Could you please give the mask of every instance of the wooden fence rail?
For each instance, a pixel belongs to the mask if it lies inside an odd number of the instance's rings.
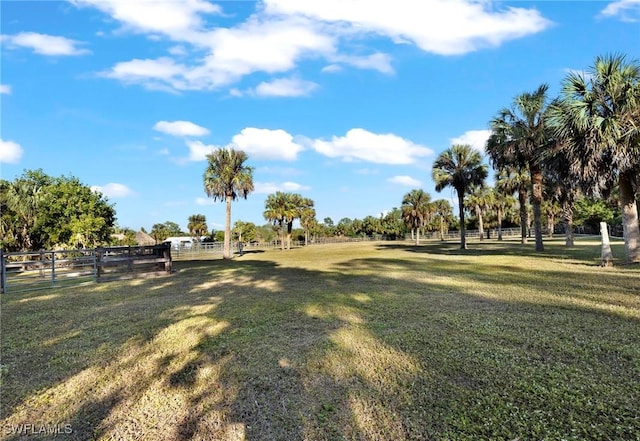
[[[144,275],[172,272],[171,246],[163,245],[126,247],[111,247],[77,250],[64,250],[12,253],[5,253],[0,249],[0,293],[26,291],[116,279],[138,277]]]

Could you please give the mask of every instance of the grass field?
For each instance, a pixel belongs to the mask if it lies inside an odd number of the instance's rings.
[[[533,253],[533,245],[492,241],[470,243],[472,250],[460,251],[455,243],[429,243],[419,247],[397,242],[358,243],[250,253],[230,261],[177,262],[175,275],[1,296],[2,366],[2,437],[6,440],[30,439],[259,440],[640,440],[640,268],[636,265],[599,268],[599,242],[585,240],[568,250],[560,240],[547,241],[545,253]],[[613,244],[614,257],[623,257],[622,245]]]

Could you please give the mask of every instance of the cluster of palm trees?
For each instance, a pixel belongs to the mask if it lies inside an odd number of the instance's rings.
[[[274,194],[270,194],[267,198],[265,205],[264,218],[278,227],[281,238],[281,246],[282,250],[291,248],[291,239],[293,223],[295,219],[300,219],[300,223],[305,232],[305,245],[308,241],[309,231],[312,223],[315,219],[316,214],[313,201],[296,193],[289,193],[278,191]]]
[[[640,233],[636,200],[640,191],[640,64],[636,61],[628,62],[622,54],[596,58],[594,65],[586,72],[571,72],[563,82],[560,96],[550,101],[547,85],[542,85],[532,92],[516,96],[511,106],[500,110],[490,123],[491,133],[486,145],[486,151],[496,172],[496,188],[506,195],[517,192],[521,210],[522,238],[526,241],[526,201],[530,198],[533,208],[536,251],[543,251],[542,222],[542,208],[545,197],[560,204],[569,234],[572,230],[573,203],[580,194],[602,197],[618,186],[620,197],[626,256],[629,262],[640,262]],[[432,175],[438,192],[449,185],[457,191],[459,203],[461,234],[461,248],[466,248],[464,233],[464,200],[487,176],[488,172],[480,154],[467,145],[455,145],[438,156],[434,163]]]
[[[433,164],[432,175],[438,192],[448,187],[455,189],[458,199],[462,249],[466,249],[465,224],[465,207],[476,213],[481,231],[483,227],[482,215],[489,204],[496,210],[500,237],[500,227],[505,211],[513,202],[513,194],[517,193],[523,242],[527,241],[528,199],[532,202],[536,251],[543,251],[542,213],[545,199],[555,203],[561,210],[547,209],[550,214],[561,214],[567,226],[568,235],[567,244],[571,244],[573,205],[580,194],[600,197],[607,195],[617,185],[619,189],[627,261],[640,262],[640,233],[636,200],[640,191],[640,64],[636,61],[628,62],[622,54],[597,58],[589,71],[570,73],[563,82],[560,96],[550,101],[547,84],[515,97],[511,106],[501,109],[490,122],[491,133],[485,149],[496,172],[496,183],[494,189],[487,189],[483,184],[489,172],[481,154],[468,145],[454,145],[439,155]],[[247,157],[244,152],[232,149],[219,149],[208,156],[208,166],[203,177],[207,196],[226,201],[224,258],[230,258],[230,202],[238,197],[246,197],[253,189],[252,168],[244,165]],[[279,228],[283,246],[289,248],[293,221],[299,219],[307,237],[315,218],[314,202],[298,194],[277,192],[266,199],[264,217]],[[402,218],[418,242],[420,231],[440,211],[451,210],[442,204],[437,208],[430,200],[430,196],[422,190],[414,190],[403,197],[401,212]],[[445,218],[444,214],[440,218],[442,232]]]

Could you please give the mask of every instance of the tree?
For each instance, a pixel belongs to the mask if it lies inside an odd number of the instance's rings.
[[[245,152],[231,148],[221,148],[207,155],[208,164],[203,177],[205,193],[215,201],[220,200],[225,202],[226,207],[223,255],[223,259],[231,259],[231,203],[239,197],[245,198],[254,190],[253,177],[253,168],[244,164],[248,158]]]
[[[285,227],[296,218],[296,210],[292,202],[291,193],[279,192],[268,195],[265,205],[264,218],[278,227],[280,235],[281,245],[281,249],[285,251]]]
[[[527,168],[531,177],[532,192],[531,196],[534,216],[534,226],[536,245],[536,251],[544,251],[541,217],[541,208],[543,197],[542,153],[551,146],[552,139],[546,121],[547,99],[548,86],[544,84],[531,93],[524,93],[515,97],[511,108],[503,108],[490,123],[492,132],[487,143],[487,152],[498,169],[508,165],[521,169]]]
[[[316,212],[313,207],[313,203],[311,200],[311,204],[300,208],[299,214],[300,216],[300,224],[304,230],[305,236],[305,246],[308,245],[309,235],[311,230],[317,223],[316,216]]]
[[[551,123],[557,136],[563,143],[574,173],[580,177],[585,190],[591,195],[598,196],[609,191],[616,182],[619,186],[626,259],[630,262],[640,262],[640,227],[635,193],[639,191],[640,161],[640,62],[636,60],[628,62],[622,54],[602,57],[597,57],[593,66],[583,73],[571,73],[563,80],[560,98],[551,109]]]
[[[403,219],[405,223],[411,230],[412,237],[415,231],[415,237],[416,245],[419,245],[419,241],[420,229],[426,225],[429,215],[433,211],[431,203],[431,196],[427,193],[420,189],[414,189],[403,196],[401,208]]]
[[[453,216],[453,209],[450,202],[445,199],[439,199],[433,202],[435,219],[437,219],[439,230],[440,240],[444,242],[444,237],[445,231],[448,231],[448,227],[451,220]]]
[[[185,234],[177,223],[171,221],[167,221],[163,223],[154,224],[149,234],[153,237],[156,243],[161,243],[169,237],[180,236],[186,235]]]
[[[469,208],[472,209],[476,216],[478,223],[479,237],[481,241],[484,240],[484,229],[483,216],[491,204],[491,195],[489,189],[483,185],[475,186],[470,189],[469,195],[464,204]]]
[[[110,242],[115,222],[115,210],[101,194],[94,191],[74,177],[50,177],[41,170],[27,171],[13,182],[3,181],[1,186],[2,192],[0,196],[1,212],[2,246],[7,250],[31,251],[46,248],[62,247],[66,248],[85,247],[93,247]]]
[[[42,248],[45,244],[36,237],[36,224],[40,206],[43,200],[45,188],[51,184],[51,178],[41,170],[27,171],[13,182],[3,181],[1,200],[2,204],[3,236],[3,247],[8,250],[13,249],[23,251],[29,251]]]
[[[208,235],[208,228],[206,222],[206,216],[202,214],[196,214],[189,216],[187,228],[188,228],[190,236],[199,238],[202,236]]]
[[[482,163],[482,158],[479,152],[475,150],[469,145],[454,145],[440,154],[434,162],[432,172],[432,177],[436,185],[435,190],[440,192],[447,187],[451,187],[455,189],[458,197],[461,239],[460,245],[462,249],[467,249],[465,233],[464,208],[464,198],[471,187],[482,184],[488,173],[487,166]]]
[[[502,225],[505,214],[510,208],[514,206],[516,201],[513,196],[513,192],[503,191],[504,187],[497,185],[491,190],[492,196],[490,200],[492,208],[496,213],[498,232],[498,240],[503,240],[502,229]]]
[[[517,192],[518,196],[519,209],[521,233],[521,244],[527,244],[527,229],[529,222],[528,197],[528,190],[531,181],[528,171],[525,169],[508,165],[504,165],[496,172],[496,181],[495,186],[497,193],[505,195],[512,195]]]
[[[256,226],[253,222],[236,221],[232,229],[234,237],[240,242],[251,242],[255,240],[256,236]]]

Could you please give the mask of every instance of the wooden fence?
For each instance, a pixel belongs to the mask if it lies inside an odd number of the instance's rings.
[[[79,250],[65,250],[13,253],[4,253],[0,249],[0,292],[5,293],[26,291],[125,278],[130,278],[161,273],[171,273],[172,269],[171,247],[163,244],[153,246],[113,247]]]

